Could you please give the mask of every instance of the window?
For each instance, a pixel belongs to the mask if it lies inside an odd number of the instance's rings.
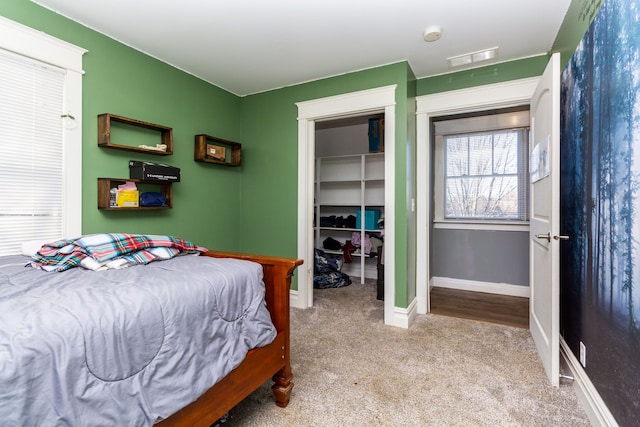
[[[528,222],[528,149],[529,119],[528,111],[488,113],[475,116],[434,121],[436,149],[435,169],[436,222],[467,223],[511,223],[522,224]]]
[[[3,184],[3,193],[0,199],[0,255],[18,254],[24,241],[39,239],[51,240],[81,234],[81,61],[84,50],[4,18],[0,17],[0,179]]]
[[[0,49],[0,139],[2,143],[0,161],[0,182],[5,183],[0,208],[2,219],[3,251],[15,252],[21,242],[39,237],[46,239],[62,237],[63,190],[62,157],[63,150],[61,110],[63,103],[64,71]]]

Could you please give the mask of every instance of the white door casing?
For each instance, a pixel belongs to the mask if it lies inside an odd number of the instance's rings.
[[[560,164],[559,160],[560,110],[560,56],[557,52],[551,58],[535,91],[531,101],[531,152],[538,152],[531,167],[532,171],[537,169],[540,176],[536,181],[532,175],[530,210],[530,285],[531,289],[530,304],[530,331],[551,384],[555,387],[559,385],[559,235],[559,182]]]
[[[298,257],[304,260],[303,268],[298,270],[298,291],[291,291],[291,305],[300,308],[307,308],[313,306],[313,231],[315,159],[315,121],[383,112],[385,116],[385,193],[384,197],[385,209],[385,224],[395,224],[395,96],[397,84],[383,87],[296,103],[298,110]],[[385,228],[384,319],[385,324],[394,325],[398,323],[395,318],[395,231],[393,227]]]
[[[430,281],[429,262],[429,232],[430,198],[432,194],[430,179],[431,152],[433,144],[430,132],[430,120],[435,117],[523,105],[529,104],[533,93],[540,79],[534,77],[422,96],[416,98],[417,132],[417,164],[416,177],[417,181],[416,240],[416,281],[417,309],[418,313],[423,314],[429,312],[429,285]]]

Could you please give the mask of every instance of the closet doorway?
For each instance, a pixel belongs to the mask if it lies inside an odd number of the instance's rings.
[[[383,87],[297,103],[298,113],[298,257],[304,260],[304,268],[298,271],[298,289],[291,292],[291,305],[300,308],[307,308],[313,306],[313,274],[315,229],[314,231],[316,171],[316,126],[323,122],[372,115],[382,115],[384,119],[384,139],[385,143],[384,160],[384,214],[386,224],[393,224],[395,215],[394,201],[395,197],[395,149],[395,97],[396,85]],[[384,291],[384,324],[395,325],[394,311],[395,303],[394,263],[395,243],[393,227],[386,227],[384,239],[385,248]]]
[[[384,128],[384,117],[381,113],[316,122],[315,137],[315,182],[314,247],[317,255],[323,262],[316,261],[316,270],[314,274],[314,285],[315,289],[342,287],[351,282],[372,284],[372,291],[375,295],[377,283],[382,286],[382,280],[378,280],[383,271],[383,265],[380,261],[383,249],[384,229],[384,141],[382,137]]]

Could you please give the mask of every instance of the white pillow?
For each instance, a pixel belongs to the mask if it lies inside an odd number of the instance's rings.
[[[28,256],[30,257],[34,255],[44,244],[53,242],[57,239],[48,239],[46,240],[36,240],[26,241],[22,243],[21,247],[21,251],[22,255]]]

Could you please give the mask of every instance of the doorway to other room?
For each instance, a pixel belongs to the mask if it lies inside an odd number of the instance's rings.
[[[495,142],[495,135],[470,142],[474,133],[481,134],[494,126],[492,122],[470,129],[446,128],[441,133],[453,136],[460,133],[461,138],[452,138],[447,145],[443,136],[437,143],[434,121],[449,122],[453,125],[456,119],[465,118],[499,112],[513,112],[527,115],[519,118],[528,127],[528,106],[540,78],[530,78],[513,81],[417,97],[417,163],[428,167],[417,169],[417,283],[418,313],[431,312],[430,289],[437,288],[471,291],[529,299],[528,272],[528,224],[522,214],[526,208],[515,203],[519,197],[525,199],[526,184],[520,184],[519,189],[512,192],[507,203],[494,203],[495,213],[507,212],[508,221],[493,221],[480,215],[480,211],[490,208],[489,198],[479,197],[476,206],[479,210],[462,210],[457,196],[474,185],[479,188],[487,182],[512,182],[517,179],[517,168],[528,164],[528,153],[522,145],[519,154],[513,153],[514,162],[500,172],[499,160],[506,147],[500,148]],[[492,166],[483,173],[478,173],[483,156],[474,157],[469,147],[478,149],[478,154],[486,153],[485,166]],[[514,127],[507,124],[496,127],[509,132]],[[505,273],[508,277],[495,275]]]

